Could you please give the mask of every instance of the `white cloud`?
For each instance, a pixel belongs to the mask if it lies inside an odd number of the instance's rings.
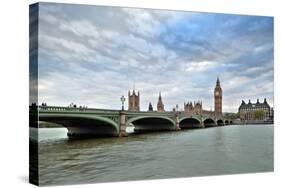
[[[183,69],[187,72],[192,72],[190,73],[198,72],[202,72],[210,69],[215,67],[217,64],[216,62],[206,61],[202,61],[200,62],[196,62],[184,63],[183,65]]]
[[[127,15],[128,13],[128,19],[126,20],[129,27],[131,31],[135,33],[145,37],[152,38],[159,35],[160,34],[158,29],[156,28],[159,28],[161,23],[157,20],[151,15],[151,11],[143,9],[139,9],[123,8],[123,10]]]
[[[272,43],[268,43],[266,44],[260,45],[256,47],[253,49],[255,53],[261,53],[266,51],[273,47]]]
[[[51,24],[56,24],[57,22],[57,18],[54,16],[50,14],[46,13],[47,14],[42,14],[42,17],[40,14],[39,18],[40,16],[40,19],[45,20],[45,21],[50,23]]]
[[[159,58],[163,58],[167,55],[169,55],[166,49],[163,45],[157,44],[153,45],[151,47],[151,56],[154,57]]]
[[[224,81],[224,85],[223,89],[226,91],[230,91],[234,89],[239,88],[239,87],[248,85],[248,83],[252,81],[252,79],[248,77],[245,76],[231,75],[228,77],[223,78],[225,79]]]
[[[75,20],[68,22],[64,23],[64,22],[59,25],[59,28],[64,31],[67,31],[72,32],[77,35],[82,37],[83,36],[87,36],[97,38],[99,37],[99,32],[97,28],[90,22],[87,20]]]
[[[139,67],[141,63],[132,58],[130,58],[125,60],[120,61],[120,65],[123,66],[129,66],[139,68]]]
[[[148,42],[143,39],[139,37],[134,36],[134,35],[131,34],[127,37],[128,36],[121,38],[119,42],[122,43],[128,47],[135,50],[145,54],[149,53],[150,48]]]
[[[60,50],[63,51],[67,50],[67,51],[75,53],[81,55],[87,55],[93,51],[87,47],[83,44],[79,42],[77,42],[70,40],[65,39],[52,36],[44,35],[39,35],[39,46],[43,48],[47,48],[51,50],[55,53],[56,53],[56,50]]]

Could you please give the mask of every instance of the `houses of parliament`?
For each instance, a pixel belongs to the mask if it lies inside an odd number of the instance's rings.
[[[209,110],[211,111],[205,110],[203,108],[202,101],[192,102],[184,102],[184,112],[186,113],[199,115],[220,116],[222,115],[222,89],[221,87],[219,78],[217,76],[216,86],[215,84],[214,93],[214,111]],[[128,91],[128,110],[131,111],[140,111],[140,91],[136,92],[134,88],[133,91]],[[164,103],[162,99],[161,92],[159,92],[159,93],[156,112],[164,112],[165,110]],[[154,111],[151,102],[149,102],[148,109],[148,111]],[[176,111],[175,107],[173,110]]]

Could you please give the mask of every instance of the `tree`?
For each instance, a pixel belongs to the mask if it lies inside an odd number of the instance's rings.
[[[253,114],[255,120],[256,119],[262,119],[264,117],[264,113],[263,110],[255,110]]]
[[[229,119],[236,119],[240,117],[239,111],[238,113],[224,113],[224,118]]]

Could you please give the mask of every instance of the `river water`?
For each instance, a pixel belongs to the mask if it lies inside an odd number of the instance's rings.
[[[234,125],[220,127],[200,129],[133,135],[121,138],[107,138],[76,140],[67,140],[67,130],[63,128],[39,128],[39,163],[40,185],[52,185],[119,181],[138,180],[183,177],[188,177],[214,175],[273,171],[273,140],[274,130],[273,125]],[[30,128],[31,135],[36,129]]]

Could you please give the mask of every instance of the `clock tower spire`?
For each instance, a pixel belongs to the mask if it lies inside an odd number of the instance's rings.
[[[222,114],[222,89],[221,89],[219,77],[217,76],[216,86],[214,90],[214,99],[215,115],[217,116],[221,116]]]

